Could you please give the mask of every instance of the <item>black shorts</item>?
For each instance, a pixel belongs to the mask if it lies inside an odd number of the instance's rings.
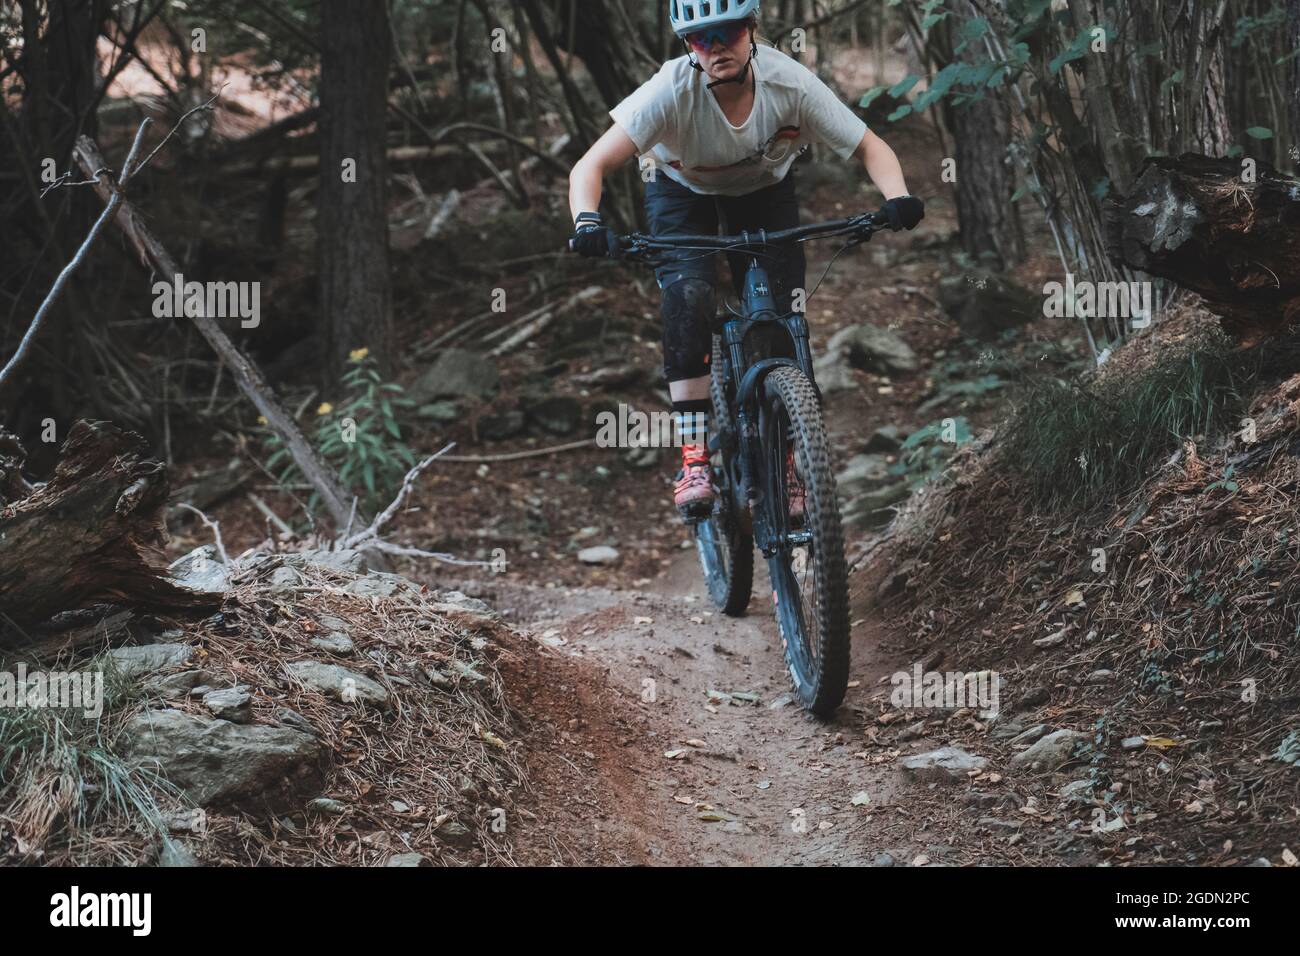
[[[799,225],[799,210],[793,168],[780,183],[737,197],[705,195],[696,193],[660,172],[646,186],[645,207],[651,234],[718,234],[720,228],[728,234],[761,229],[774,230],[790,228]],[[806,260],[800,243],[771,249],[772,259],[764,260],[779,309],[784,312],[791,311],[790,300],[794,289],[804,288]],[[656,276],[661,290],[683,276],[700,278],[717,287],[719,254],[687,251],[670,252],[673,261],[656,268]],[[727,253],[734,295],[739,298],[749,259],[743,255]]]

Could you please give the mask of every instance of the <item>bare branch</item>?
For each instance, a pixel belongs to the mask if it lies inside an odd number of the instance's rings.
[[[231,564],[230,559],[225,549],[218,523],[213,521],[202,511],[186,503],[178,503],[177,507],[193,512],[200,518],[204,525],[212,529],[217,550],[223,564],[227,566]]]
[[[77,252],[61,271],[37,312],[13,356],[0,372],[0,389],[4,386],[27,355],[39,330],[66,287],[71,276],[86,258],[91,248],[107,224],[111,222],[123,200],[122,194],[115,189],[113,195],[96,221]],[[147,117],[137,131],[124,168],[129,169],[140,148],[144,133],[149,124]],[[96,183],[105,170],[101,167],[96,171],[95,178]]]
[[[404,478],[402,486],[394,500],[373,520],[370,526],[357,534],[344,540],[341,547],[347,549],[354,549],[360,547],[375,547],[368,542],[379,542],[379,531],[394,517],[413,489],[414,483],[421,473],[434,461],[446,454],[456,445],[453,441],[439,451],[427,457],[410,469]]]

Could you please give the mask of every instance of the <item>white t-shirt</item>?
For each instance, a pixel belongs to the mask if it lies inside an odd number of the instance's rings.
[[[852,156],[868,128],[811,70],[775,48],[760,46],[751,65],[756,82],[753,111],[740,128],[730,125],[708,84],[711,78],[692,67],[686,55],[665,63],[658,73],[609,112],[613,120],[634,141],[639,154],[650,154],[661,171],[697,193],[736,196],[775,184],[784,178],[796,156],[811,142],[823,143],[842,159]]]

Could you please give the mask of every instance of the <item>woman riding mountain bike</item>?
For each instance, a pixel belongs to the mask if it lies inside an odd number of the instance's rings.
[[[757,45],[759,0],[668,0],[671,27],[686,46],[686,55],[666,62],[657,74],[609,112],[614,124],[573,167],[570,176],[570,207],[576,225],[570,248],[590,258],[618,255],[617,235],[603,224],[598,211],[604,178],[638,155],[649,159],[644,208],[653,234],[699,234],[786,229],[800,224],[792,164],[811,143],[823,143],[842,159],[857,159],[886,200],[882,208],[892,229],[913,229],[924,216],[923,202],[909,194],[897,155],[810,70],[776,49]],[[664,369],[683,453],[674,489],[674,503],[688,521],[710,512],[716,492],[711,477],[708,443],[712,322],[717,310],[717,255],[682,249],[669,255],[655,270],[661,293]],[[773,251],[768,267],[778,310],[790,312],[795,291],[805,288],[805,257],[798,243]],[[728,254],[733,289],[739,297],[747,260],[742,253]],[[798,483],[793,457],[788,464],[791,487]],[[791,512],[800,507],[800,495],[790,495]]]

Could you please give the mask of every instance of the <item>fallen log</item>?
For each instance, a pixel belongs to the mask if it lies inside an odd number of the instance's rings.
[[[1146,160],[1131,192],[1108,201],[1104,211],[1107,250],[1115,262],[1174,282],[1201,295],[1209,309],[1221,317],[1225,331],[1246,345],[1275,334],[1300,319],[1300,182],[1261,162],[1252,171],[1240,160],[1185,154],[1177,158],[1159,157]]]
[[[213,596],[195,593],[173,584],[149,558],[163,542],[162,515],[168,493],[166,466],[147,457],[143,438],[107,422],[79,420],[71,427],[52,478],[24,497],[0,503],[0,611],[5,623],[21,627],[42,623],[57,613],[97,602],[179,608],[211,606]],[[14,645],[21,636],[0,629],[0,647]],[[16,456],[12,440],[6,447],[11,461]]]

